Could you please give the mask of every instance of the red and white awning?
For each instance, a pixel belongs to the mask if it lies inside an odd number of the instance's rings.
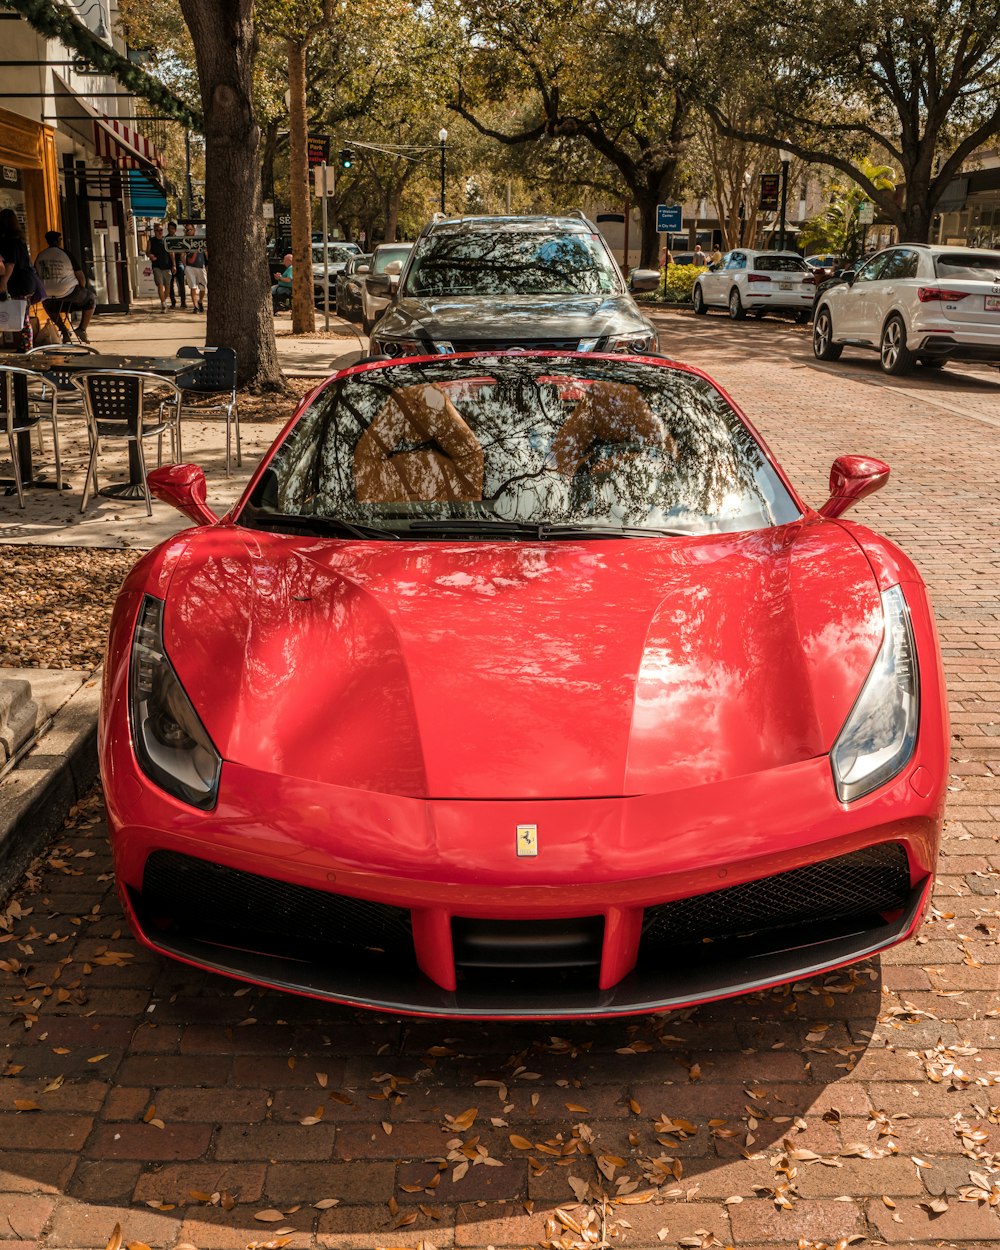
[[[145,137],[120,120],[101,116],[94,119],[95,146],[98,155],[117,167],[124,169],[147,169],[151,166],[161,169],[165,167],[165,161],[159,150]]]

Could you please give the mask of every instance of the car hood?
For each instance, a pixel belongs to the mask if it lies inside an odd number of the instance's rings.
[[[504,341],[529,337],[533,341],[591,338],[642,332],[653,328],[630,296],[574,295],[566,296],[539,295],[519,297],[456,296],[422,299],[407,297],[400,298],[379,323],[379,335],[409,337],[421,331],[434,340]]]
[[[346,262],[330,262],[328,268],[329,275],[333,276],[342,272],[346,266]],[[312,270],[314,278],[322,278],[324,271],[322,263],[313,263]]]
[[[223,758],[260,770],[403,796],[465,799],[591,797],[663,792],[792,764],[829,751],[877,654],[884,626],[875,576],[856,542],[835,522],[811,521],[748,534],[685,538],[544,542],[345,542],[269,534],[226,525],[195,531],[178,558],[166,601],[165,649]]]

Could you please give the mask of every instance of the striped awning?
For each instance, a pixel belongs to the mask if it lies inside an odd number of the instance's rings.
[[[147,169],[151,167],[161,169],[165,167],[165,161],[159,150],[141,134],[120,120],[101,116],[94,119],[95,146],[98,155],[119,168],[126,169]]]

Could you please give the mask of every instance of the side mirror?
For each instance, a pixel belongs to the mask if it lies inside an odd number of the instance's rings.
[[[206,500],[207,491],[204,471],[198,466],[193,464],[166,465],[147,474],[147,480],[151,493],[158,499],[169,504],[199,525],[209,525],[217,523],[219,518],[208,506]]]
[[[651,269],[635,269],[630,275],[628,284],[630,291],[640,292],[644,291],[655,290],[660,283],[661,279],[659,271]]]
[[[366,264],[357,266],[354,272],[357,274],[370,274],[370,266]]]
[[[391,292],[391,281],[390,276],[385,273],[377,274],[370,274],[367,281],[367,288],[370,294],[387,295]]]
[[[841,272],[841,280],[850,286],[853,285],[857,275],[855,270],[846,270]]]
[[[398,277],[402,269],[402,262],[398,260],[388,262],[385,268],[385,273],[391,277]]]
[[[830,498],[819,510],[820,515],[828,519],[836,518],[860,500],[882,488],[889,479],[890,469],[886,463],[873,457],[848,455],[837,458],[832,466],[830,476]]]

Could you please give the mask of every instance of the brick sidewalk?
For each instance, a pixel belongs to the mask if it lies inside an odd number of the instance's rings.
[[[371,1250],[375,1247],[577,1246],[582,1220],[625,1247],[808,1247],[817,1242],[995,1248],[999,1243],[1000,1157],[1000,823],[998,734],[1000,386],[987,371],[884,381],[872,359],[814,366],[803,333],[787,326],[664,317],[669,351],[702,364],[741,402],[811,503],[822,503],[830,461],[841,451],[881,454],[893,465],[893,481],[854,513],[901,542],[923,569],[935,598],[950,685],[955,736],[949,816],[935,908],[919,939],[849,973],[692,1012],[600,1024],[477,1024],[398,1021],[251,989],[150,958],[128,936],[115,898],[99,802],[82,807],[16,900],[0,961],[7,1048],[0,1084],[0,1242],[4,1249],[104,1247],[117,1221],[126,1241],[164,1250],[186,1243],[202,1250],[274,1245]]]

